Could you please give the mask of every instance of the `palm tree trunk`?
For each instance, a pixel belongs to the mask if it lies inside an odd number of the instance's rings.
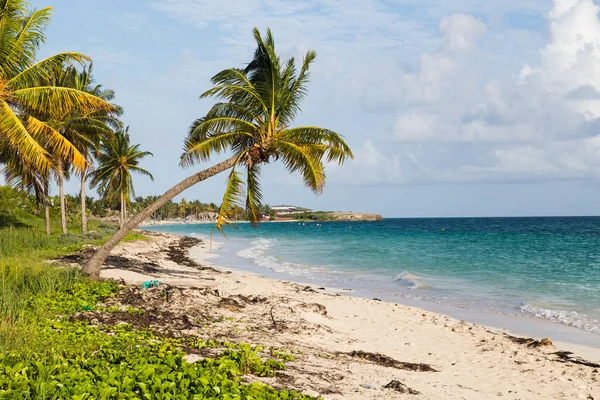
[[[51,235],[50,213],[50,209],[48,199],[46,198],[44,199],[45,215],[45,221],[46,233],[49,235]]]
[[[64,173],[63,168],[62,161],[59,161],[57,169],[58,181],[60,200],[61,222],[62,233],[65,234],[69,231],[67,229],[66,212],[65,196],[64,189]]]
[[[86,174],[87,170],[85,169],[84,169],[81,176],[81,188],[80,192],[81,202],[81,217],[82,229],[81,227],[82,234],[86,234],[87,232],[87,226],[86,205],[85,186],[86,178]]]
[[[124,224],[126,219],[125,212],[125,197],[123,191],[120,196],[120,228],[122,228]]]
[[[95,279],[99,278],[100,271],[105,260],[116,245],[133,229],[146,219],[154,212],[174,197],[190,187],[232,167],[238,159],[238,154],[214,166],[197,173],[185,179],[170,189],[157,200],[142,211],[134,216],[129,220],[101,247],[97,251],[90,259],[83,268],[82,272]]]

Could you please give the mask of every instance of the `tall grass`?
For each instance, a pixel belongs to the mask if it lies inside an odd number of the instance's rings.
[[[35,313],[36,310],[31,310],[30,305],[28,301],[33,295],[53,293],[61,290],[81,280],[82,279],[78,270],[71,268],[58,268],[54,266],[45,265],[41,265],[34,267],[22,267],[21,265],[9,264],[0,261],[0,318],[5,325],[7,323],[12,324],[26,316],[23,314],[27,311]]]
[[[63,293],[77,283],[86,285],[90,282],[76,269],[68,267],[49,261],[74,252],[88,244],[100,245],[115,232],[116,226],[92,219],[88,220],[88,234],[84,235],[77,233],[81,229],[79,221],[70,221],[68,234],[60,234],[60,222],[58,218],[51,220],[54,234],[48,236],[45,231],[45,221],[18,208],[11,211],[0,210],[0,353],[9,349],[23,354],[38,351],[47,345],[35,332],[37,322],[51,313],[45,305],[34,302],[34,298],[52,297],[56,294]],[[143,235],[134,232],[127,236],[124,240],[136,240],[145,239]]]
[[[44,310],[37,308],[29,300],[35,296],[56,293],[84,279],[76,269],[64,267],[47,261],[79,250],[84,244],[100,245],[115,231],[116,227],[94,220],[89,221],[90,234],[84,235],[74,233],[46,235],[43,220],[23,213],[13,213],[8,216],[11,224],[0,228],[0,350],[7,347],[16,348],[18,344],[27,345],[27,331],[31,323],[44,316]],[[75,221],[70,227],[73,233],[80,228]]]

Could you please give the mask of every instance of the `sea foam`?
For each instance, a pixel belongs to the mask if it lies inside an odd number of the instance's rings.
[[[539,307],[535,307],[525,302],[520,308],[520,310],[523,314],[550,320],[561,324],[578,328],[593,333],[600,334],[600,321],[589,317],[584,314],[579,313],[575,311],[557,310],[546,309]]]
[[[404,271],[398,275],[392,280],[396,283],[406,287],[410,289],[420,289],[431,288],[431,286],[426,284],[419,281],[420,277],[414,274],[407,271]]]
[[[236,255],[241,258],[246,259],[257,265],[279,273],[284,273],[299,277],[313,277],[319,273],[324,271],[320,268],[300,263],[288,261],[277,257],[272,254],[273,247],[277,244],[277,239],[270,239],[260,238],[250,242],[250,247],[237,252]]]

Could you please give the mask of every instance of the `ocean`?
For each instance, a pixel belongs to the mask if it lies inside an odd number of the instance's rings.
[[[386,219],[378,222],[264,223],[253,229],[248,223],[226,227],[226,238],[217,232],[213,234],[213,240],[222,244],[217,265],[256,272],[267,276],[368,293],[379,296],[413,299],[471,310],[542,318],[600,335],[600,217],[532,217],[528,218],[460,218]],[[214,225],[200,224],[145,227],[151,230],[209,238]]]

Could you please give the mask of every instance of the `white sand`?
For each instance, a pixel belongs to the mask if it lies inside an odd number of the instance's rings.
[[[301,350],[303,355],[291,364],[286,373],[291,381],[282,378],[260,379],[274,385],[291,386],[309,393],[322,395],[327,399],[489,399],[493,398],[520,399],[600,399],[600,368],[559,362],[553,353],[564,349],[563,345],[535,348],[513,342],[501,332],[412,307],[341,295],[332,291],[306,291],[304,286],[245,273],[226,273],[181,266],[167,259],[163,251],[167,244],[177,244],[177,236],[158,234],[148,242],[125,243],[117,248],[112,254],[159,265],[160,272],[147,273],[142,270],[107,269],[102,272],[101,277],[122,279],[135,285],[154,278],[164,283],[185,288],[213,288],[218,290],[219,298],[187,289],[176,302],[189,313],[198,309],[232,318],[229,322],[189,331],[203,337],[218,336],[235,341],[245,341]],[[429,364],[440,372],[415,372],[376,365],[370,362],[338,355],[355,350],[379,353],[404,362]],[[247,305],[242,308],[218,306],[215,302],[227,296],[232,298],[238,295],[266,297],[265,303]],[[206,243],[189,252],[205,267],[214,261]],[[600,348],[568,346],[577,350],[577,355],[591,361],[600,362]],[[381,387],[395,379],[420,392],[416,395],[404,394]],[[323,315],[316,303],[325,306],[328,315]],[[271,319],[283,321],[273,324]]]

